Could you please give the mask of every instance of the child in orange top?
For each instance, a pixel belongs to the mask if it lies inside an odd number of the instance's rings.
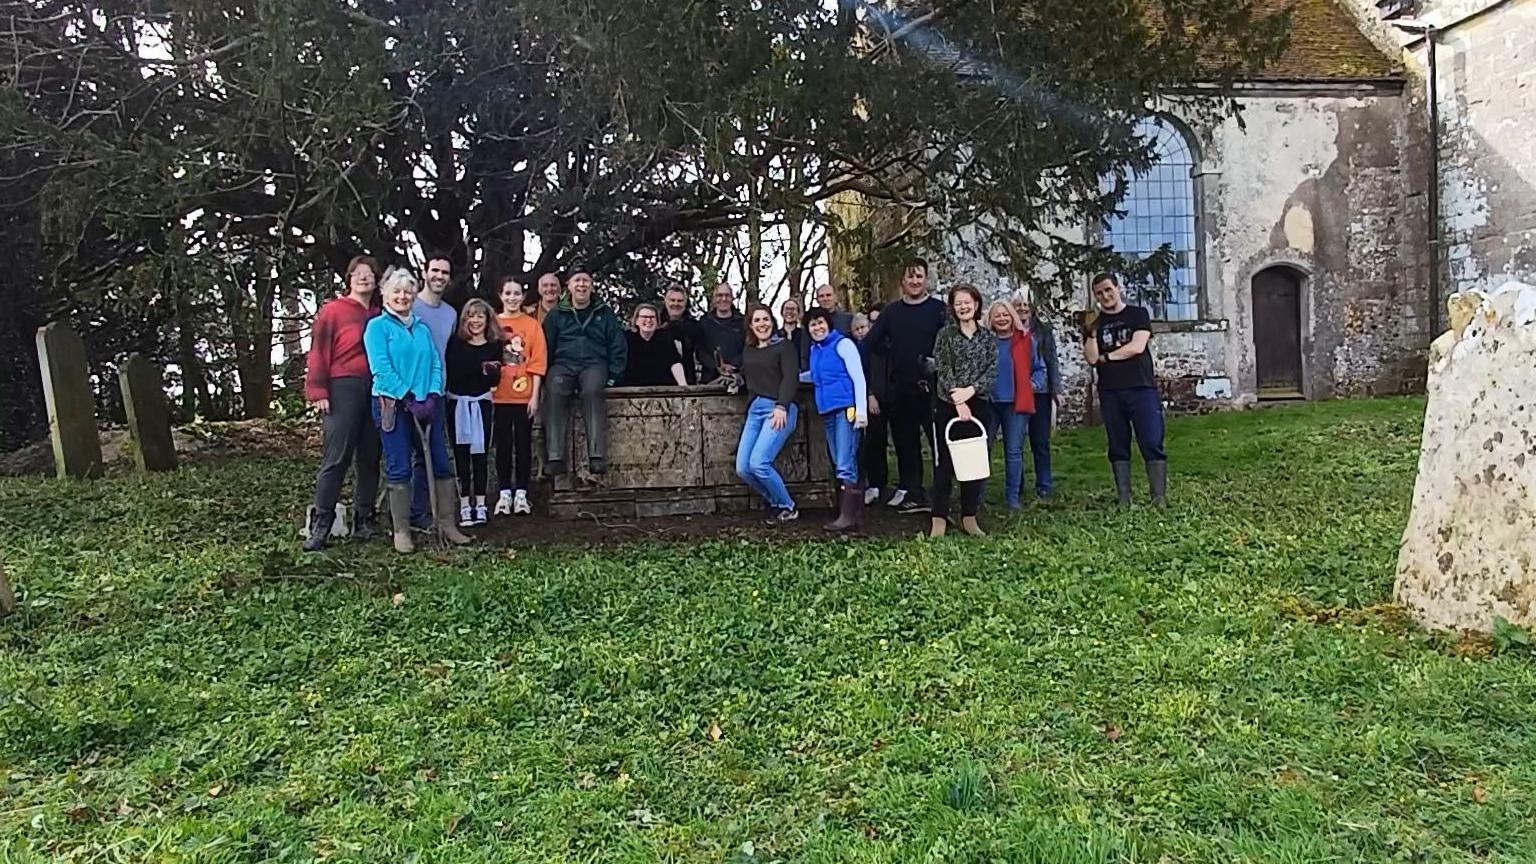
[[[548,357],[543,330],[536,318],[523,312],[524,289],[520,283],[509,277],[503,279],[499,289],[502,312],[497,318],[505,333],[500,380],[491,393],[495,411],[493,424],[497,474],[500,491],[494,515],[528,514],[532,512],[528,496],[531,478],[533,421],[538,411],[542,381],[547,369]],[[511,484],[515,451],[516,485]]]

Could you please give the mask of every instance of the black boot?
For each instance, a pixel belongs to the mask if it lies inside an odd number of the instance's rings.
[[[1131,462],[1112,462],[1112,468],[1119,506],[1123,508],[1132,505]]]
[[[357,542],[368,542],[372,540],[375,534],[373,525],[374,515],[372,511],[367,511],[354,506],[352,513],[352,538]]]
[[[1160,507],[1165,505],[1167,474],[1166,461],[1152,461],[1146,463],[1146,468],[1152,504]]]
[[[861,483],[851,487],[849,503],[850,518],[854,525],[849,529],[851,533],[861,534],[865,533],[866,521],[865,517],[866,507],[865,499],[866,485]]]
[[[323,550],[330,534],[334,518],[334,508],[330,508],[323,511],[315,507],[308,522],[308,534],[302,546],[304,552],[317,552]]]

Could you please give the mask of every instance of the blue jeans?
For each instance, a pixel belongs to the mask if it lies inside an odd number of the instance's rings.
[[[992,404],[992,427],[989,431],[989,438],[994,437],[999,430],[1002,434],[1005,468],[1005,480],[1004,495],[1007,508],[1017,509],[1020,505],[1023,471],[1023,446],[1032,414],[1017,413],[1012,402],[994,402]]]
[[[857,485],[859,477],[859,455],[861,434],[852,421],[848,420],[846,411],[840,410],[822,415],[825,436],[830,459],[834,467],[836,478],[841,484],[851,487]]]
[[[384,431],[380,422],[379,398],[375,397],[370,400],[373,419],[379,429],[385,464],[386,481],[391,484],[403,484],[413,481],[413,458],[424,453],[414,420],[402,403],[397,408],[393,431]],[[437,411],[433,415],[428,432],[428,445],[426,449],[430,455],[434,476],[439,480],[453,476],[447,448],[445,418],[446,402],[440,399]]]
[[[1029,416],[1028,431],[1033,460],[1036,492],[1039,497],[1047,497],[1052,493],[1053,487],[1050,446],[1053,414],[1055,409],[1053,393],[1037,393],[1035,400],[1036,412]]]
[[[410,479],[412,484],[411,520],[413,524],[420,525],[431,520],[428,512],[430,508],[430,501],[427,485],[427,472],[423,452],[417,447],[413,452],[411,464],[412,475]]]
[[[1155,387],[1136,387],[1131,389],[1099,390],[1100,407],[1108,441],[1108,455],[1111,462],[1129,462],[1131,458],[1130,446],[1133,431],[1143,459],[1148,462],[1165,461],[1164,442],[1164,418],[1159,392]]]
[[[774,466],[775,459],[794,431],[799,407],[792,402],[787,408],[787,421],[782,429],[773,430],[770,421],[776,402],[761,395],[752,399],[749,405],[736,456],[736,473],[751,489],[762,497],[771,507],[788,510],[795,506],[782,478]]]

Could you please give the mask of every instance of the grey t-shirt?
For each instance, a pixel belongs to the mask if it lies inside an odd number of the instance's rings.
[[[427,326],[440,357],[445,359],[447,346],[457,324],[457,312],[449,303],[442,302],[435,306],[425,302],[419,296],[415,301],[413,311],[415,316],[422,320]]]

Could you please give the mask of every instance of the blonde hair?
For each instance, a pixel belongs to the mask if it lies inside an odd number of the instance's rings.
[[[485,300],[478,298],[473,298],[466,302],[459,314],[456,335],[461,341],[468,343],[472,337],[467,328],[467,322],[472,313],[478,311],[483,315],[485,321],[484,338],[489,342],[498,343],[502,341],[503,329],[500,325],[495,312]]]
[[[1009,301],[1000,299],[992,302],[988,307],[986,312],[985,323],[988,329],[992,329],[992,320],[996,310],[1003,308],[1011,324],[1010,332],[1021,330],[1021,321]]]

